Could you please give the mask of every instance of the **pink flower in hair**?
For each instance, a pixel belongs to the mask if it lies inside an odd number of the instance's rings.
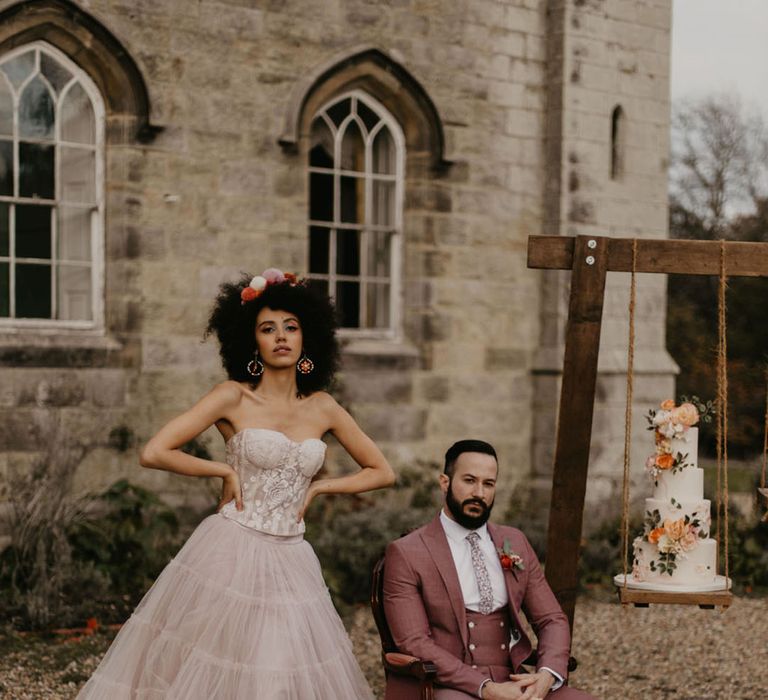
[[[268,268],[262,273],[262,277],[266,279],[269,284],[277,284],[281,283],[285,281],[285,277],[284,273],[280,270],[276,268]]]

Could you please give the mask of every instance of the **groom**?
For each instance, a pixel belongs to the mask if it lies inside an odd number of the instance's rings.
[[[444,509],[428,524],[387,546],[384,576],[384,607],[391,632],[400,651],[433,662],[437,668],[436,700],[464,700],[471,697],[487,700],[587,700],[593,696],[563,685],[566,678],[571,638],[567,619],[545,579],[536,556],[523,533],[514,528],[487,523],[494,501],[498,468],[496,452],[490,444],[476,440],[465,440],[456,443],[446,452],[444,473],[440,475],[440,486],[445,498]],[[407,700],[418,698],[418,687],[411,679],[390,675],[387,681],[386,700]],[[521,665],[533,648],[520,623],[519,610],[524,612],[538,637],[538,657],[536,673],[525,673]]]

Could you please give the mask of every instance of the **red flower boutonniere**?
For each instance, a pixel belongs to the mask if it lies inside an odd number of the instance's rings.
[[[501,565],[503,570],[510,570],[513,568],[524,570],[525,566],[521,556],[513,552],[510,545],[509,540],[505,538],[501,548],[497,547]]]

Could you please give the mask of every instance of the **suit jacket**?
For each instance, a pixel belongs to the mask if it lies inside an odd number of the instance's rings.
[[[486,676],[471,666],[467,637],[468,631],[463,595],[449,545],[438,515],[431,522],[389,545],[386,552],[383,588],[385,614],[395,642],[400,651],[432,662],[438,667],[437,683],[475,695]],[[509,600],[509,613],[523,638],[510,648],[510,665],[516,672],[532,650],[531,642],[524,633],[519,614],[522,610],[536,633],[538,640],[538,667],[546,666],[566,678],[570,646],[570,633],[568,621],[546,580],[534,551],[523,533],[515,528],[488,523],[488,530],[495,545],[501,549],[505,540],[509,541],[512,551],[522,557],[525,568],[505,570],[504,574]],[[392,676],[387,680],[387,698],[406,698],[413,692],[409,680]]]

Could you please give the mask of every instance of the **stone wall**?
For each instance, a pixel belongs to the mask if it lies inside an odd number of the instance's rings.
[[[82,488],[102,488],[121,474],[163,490],[175,504],[210,504],[210,490],[198,482],[136,468],[136,446],[222,378],[213,344],[200,342],[209,306],[220,281],[271,265],[306,273],[306,159],[301,96],[367,82],[354,58],[375,47],[381,100],[400,117],[410,146],[404,208],[403,329],[395,342],[347,340],[338,396],[396,466],[439,461],[450,442],[472,435],[495,443],[502,461],[502,501],[534,474],[544,492],[550,465],[568,275],[550,276],[526,269],[526,242],[532,233],[666,236],[666,167],[668,116],[669,1],[475,0],[458,3],[287,0],[283,2],[220,1],[92,0],[76,4],[121,43],[145,80],[153,139],[117,141],[107,151],[106,304],[105,334],[96,338],[17,335],[0,343],[5,465],[29,456],[28,426],[38,405],[48,403],[75,416],[84,434],[95,426],[103,438],[82,467]],[[611,417],[620,393],[622,321],[621,281],[613,283],[604,332],[603,403],[596,414],[596,466],[613,483],[616,428]],[[644,281],[644,305],[639,330],[655,397],[671,385],[671,365],[663,350],[663,284]],[[628,123],[625,177],[614,183],[608,175],[610,111],[617,102],[625,107]],[[131,448],[120,453],[104,436],[117,426],[128,426],[135,437]],[[412,87],[420,86],[435,106],[430,125]],[[307,78],[332,65],[328,84],[307,86]],[[287,145],[284,136],[292,118],[300,125],[297,139]],[[347,464],[339,449],[329,451],[329,469]],[[213,454],[222,457],[219,439],[205,435]],[[443,145],[422,131],[443,134]]]
[[[559,0],[551,4],[549,103],[547,146],[546,230],[551,234],[667,238],[667,175],[669,140],[669,62],[671,3],[666,0],[635,2],[628,0]],[[585,527],[615,509],[622,475],[627,358],[629,274],[609,273],[606,287],[587,499],[589,506]],[[570,280],[570,272],[548,272],[541,275],[542,320],[539,352],[534,365],[535,400],[533,450],[534,482],[543,508],[548,506],[554,450],[553,433],[557,411]],[[666,279],[662,276],[640,275],[637,282],[633,463],[639,465],[650,447],[640,414],[664,397],[673,395],[676,366],[665,350]],[[612,128],[611,117],[616,106],[624,113],[623,169],[614,178],[611,171]]]

